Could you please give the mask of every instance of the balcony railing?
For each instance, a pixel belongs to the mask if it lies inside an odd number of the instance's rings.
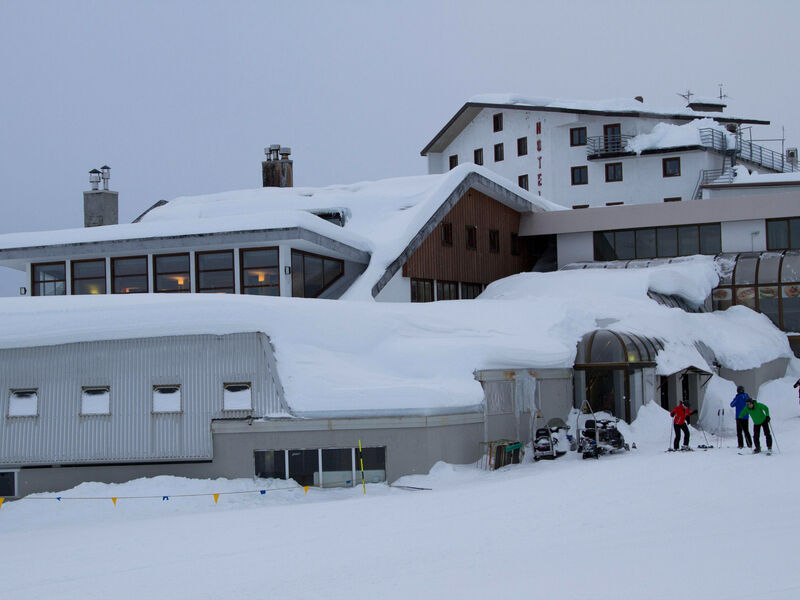
[[[587,137],[587,155],[598,155],[614,153],[626,152],[628,141],[635,136],[630,135],[610,135],[606,136]]]

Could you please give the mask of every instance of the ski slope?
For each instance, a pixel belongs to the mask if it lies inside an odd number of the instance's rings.
[[[489,473],[470,466],[436,465],[430,474],[405,477],[398,484],[433,488],[429,491],[412,491],[381,485],[335,490],[302,489],[286,481],[195,481],[162,476],[118,485],[83,484],[61,496],[119,496],[116,506],[109,500],[23,500],[0,507],[3,599],[93,598],[379,598],[383,599],[535,597],[561,599],[793,599],[800,596],[796,560],[800,526],[797,511],[800,494],[800,415],[793,376],[762,386],[757,398],[773,408],[775,432],[782,454],[738,456],[734,438],[722,439],[722,448],[688,453],[665,453],[671,423],[666,412],[651,403],[623,433],[639,447],[629,453],[585,461],[572,452],[556,461],[530,462]],[[125,495],[198,493],[202,496],[128,500]],[[211,493],[266,488],[268,493],[222,495],[215,505]],[[692,430],[692,447],[705,442],[702,432]]]

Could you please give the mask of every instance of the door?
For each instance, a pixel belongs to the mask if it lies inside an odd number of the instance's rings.
[[[621,124],[610,124],[604,126],[604,147],[607,152],[618,152],[622,151],[621,134]]]

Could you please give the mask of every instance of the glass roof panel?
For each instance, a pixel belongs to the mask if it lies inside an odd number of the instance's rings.
[[[778,283],[778,279],[781,256],[781,253],[774,252],[776,253],[765,253],[761,255],[758,271],[758,284],[774,284]]]
[[[625,350],[619,338],[611,332],[607,330],[600,330],[595,333],[592,343],[588,362],[593,363],[619,363],[626,362],[626,357]]]
[[[800,282],[800,253],[787,251],[784,256],[781,271],[781,282],[787,283],[790,282]]]
[[[736,285],[743,285],[754,284],[755,282],[756,267],[758,262],[758,255],[748,254],[740,254],[737,261],[734,274],[734,281]]]

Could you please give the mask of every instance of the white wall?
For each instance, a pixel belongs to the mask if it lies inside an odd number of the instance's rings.
[[[389,281],[381,290],[375,298],[376,301],[383,302],[410,302],[411,297],[410,286],[410,278],[402,277],[402,269],[399,269]]]
[[[766,251],[766,224],[764,219],[757,220],[731,221],[721,223],[721,246],[722,252]]]
[[[585,262],[594,260],[593,236],[593,232],[562,233],[557,236],[558,264],[558,268],[574,262]]]
[[[667,197],[691,198],[698,180],[700,170],[722,167],[722,155],[703,150],[587,161],[587,146],[570,147],[570,128],[587,127],[587,137],[603,136],[603,125],[620,123],[623,136],[649,133],[659,122],[686,123],[652,118],[641,118],[484,108],[443,151],[429,156],[429,172],[438,173],[448,170],[450,155],[458,155],[460,164],[473,162],[473,151],[477,148],[484,148],[484,166],[517,183],[519,175],[528,174],[531,191],[564,206],[582,205],[603,206],[608,202],[622,201],[626,204],[661,202]],[[681,157],[681,173],[679,177],[663,178],[662,159],[674,156]],[[623,162],[623,182],[605,182],[605,164],[609,162]],[[571,185],[571,168],[575,166],[588,166],[588,184],[576,186]],[[528,155],[517,157],[517,139],[521,137],[528,137]],[[504,143],[505,157],[502,162],[494,162],[494,143]],[[503,113],[503,132],[493,132],[493,114]],[[536,122],[541,122],[541,135],[536,134]],[[537,140],[541,141],[542,149],[537,152]],[[541,173],[541,186],[538,178]]]

